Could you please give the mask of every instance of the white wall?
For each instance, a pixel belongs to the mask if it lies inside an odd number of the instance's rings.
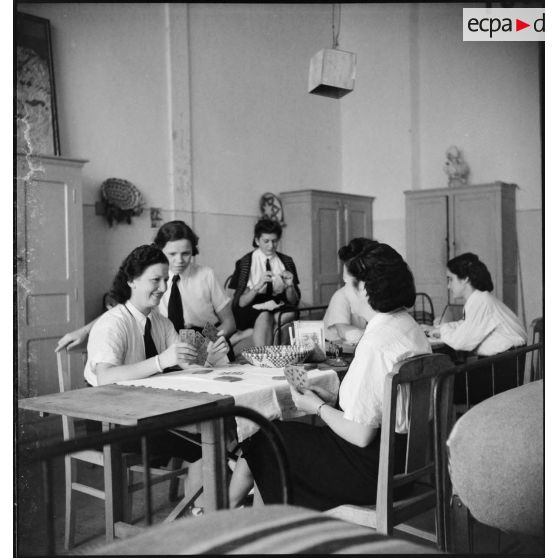
[[[340,107],[334,100],[307,94],[309,58],[330,41],[330,5],[257,5],[192,4],[189,9],[190,34],[191,91],[194,203],[194,225],[201,238],[200,245],[202,254],[211,254],[212,265],[223,279],[234,270],[234,261],[251,249],[253,226],[259,213],[259,198],[264,193],[313,188],[339,190],[341,185],[340,136]]]

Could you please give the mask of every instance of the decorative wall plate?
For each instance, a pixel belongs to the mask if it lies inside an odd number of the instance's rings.
[[[282,204],[279,198],[274,194],[269,192],[262,195],[260,199],[260,209],[262,217],[266,217],[272,220],[277,221],[283,226],[284,225],[283,218],[283,211]]]

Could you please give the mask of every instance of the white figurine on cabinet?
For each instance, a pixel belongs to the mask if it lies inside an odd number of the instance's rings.
[[[466,186],[469,172],[469,166],[463,159],[459,149],[455,146],[450,146],[446,152],[446,160],[444,164],[444,171],[448,176],[448,186],[451,187]]]

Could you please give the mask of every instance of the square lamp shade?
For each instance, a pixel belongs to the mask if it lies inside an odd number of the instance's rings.
[[[356,70],[356,54],[335,49],[322,49],[311,58],[310,65],[308,87],[309,93],[335,98],[340,98],[353,90],[354,86]]]

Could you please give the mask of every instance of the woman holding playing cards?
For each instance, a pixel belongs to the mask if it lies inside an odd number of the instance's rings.
[[[354,294],[360,301],[359,311],[368,323],[355,352],[355,356],[337,394],[312,386],[301,393],[291,388],[292,398],[297,407],[307,413],[319,415],[325,424],[325,428],[298,422],[276,422],[286,446],[293,485],[293,504],[322,511],[343,504],[370,505],[375,503],[380,446],[380,435],[385,378],[397,363],[412,356],[432,352],[424,332],[406,310],[415,301],[415,286],[412,274],[403,258],[389,245],[374,242],[357,253],[347,254],[346,267]],[[242,467],[249,467],[265,504],[281,502],[281,489],[275,457],[260,432],[242,444],[244,460],[238,463],[233,482],[246,477]],[[403,398],[397,406],[395,451],[396,471],[403,471],[407,428],[407,400],[402,390]]]
[[[110,296],[119,303],[105,313],[96,321],[91,330],[87,347],[88,357],[84,373],[86,381],[92,386],[148,377],[174,365],[185,366],[196,359],[197,350],[191,345],[180,341],[171,321],[157,312],[153,312],[167,289],[168,261],[164,253],[154,246],[144,245],[133,250],[122,263],[113,283]],[[217,342],[211,343],[208,349],[208,360],[211,364],[221,359],[227,347],[224,339],[219,338]]]
[[[87,348],[88,357],[84,373],[86,382],[92,386],[144,378],[163,372],[167,368],[177,365],[185,367],[197,358],[197,350],[191,345],[180,341],[179,336],[170,320],[155,310],[167,288],[168,270],[168,260],[161,250],[151,245],[143,245],[133,250],[122,263],[114,280],[110,294],[117,304],[101,316],[94,324],[90,333]],[[166,458],[173,456],[180,457],[194,464],[189,469],[188,482],[197,487],[201,480],[201,450],[198,445],[181,439],[168,432],[155,436],[149,446],[153,454]],[[225,357],[228,348],[224,339],[220,336],[215,343],[208,344],[207,364],[211,366]],[[134,440],[125,447],[123,451],[140,451],[139,440]],[[93,430],[88,424],[88,431]]]
[[[237,327],[241,330],[254,328],[253,337],[255,346],[271,345],[275,320],[274,314],[283,304],[298,305],[300,298],[299,282],[295,265],[292,258],[277,251],[277,246],[282,234],[282,226],[277,222],[264,217],[255,224],[253,242],[254,250],[246,254],[236,262],[234,273],[228,287],[234,289],[233,310]]]

